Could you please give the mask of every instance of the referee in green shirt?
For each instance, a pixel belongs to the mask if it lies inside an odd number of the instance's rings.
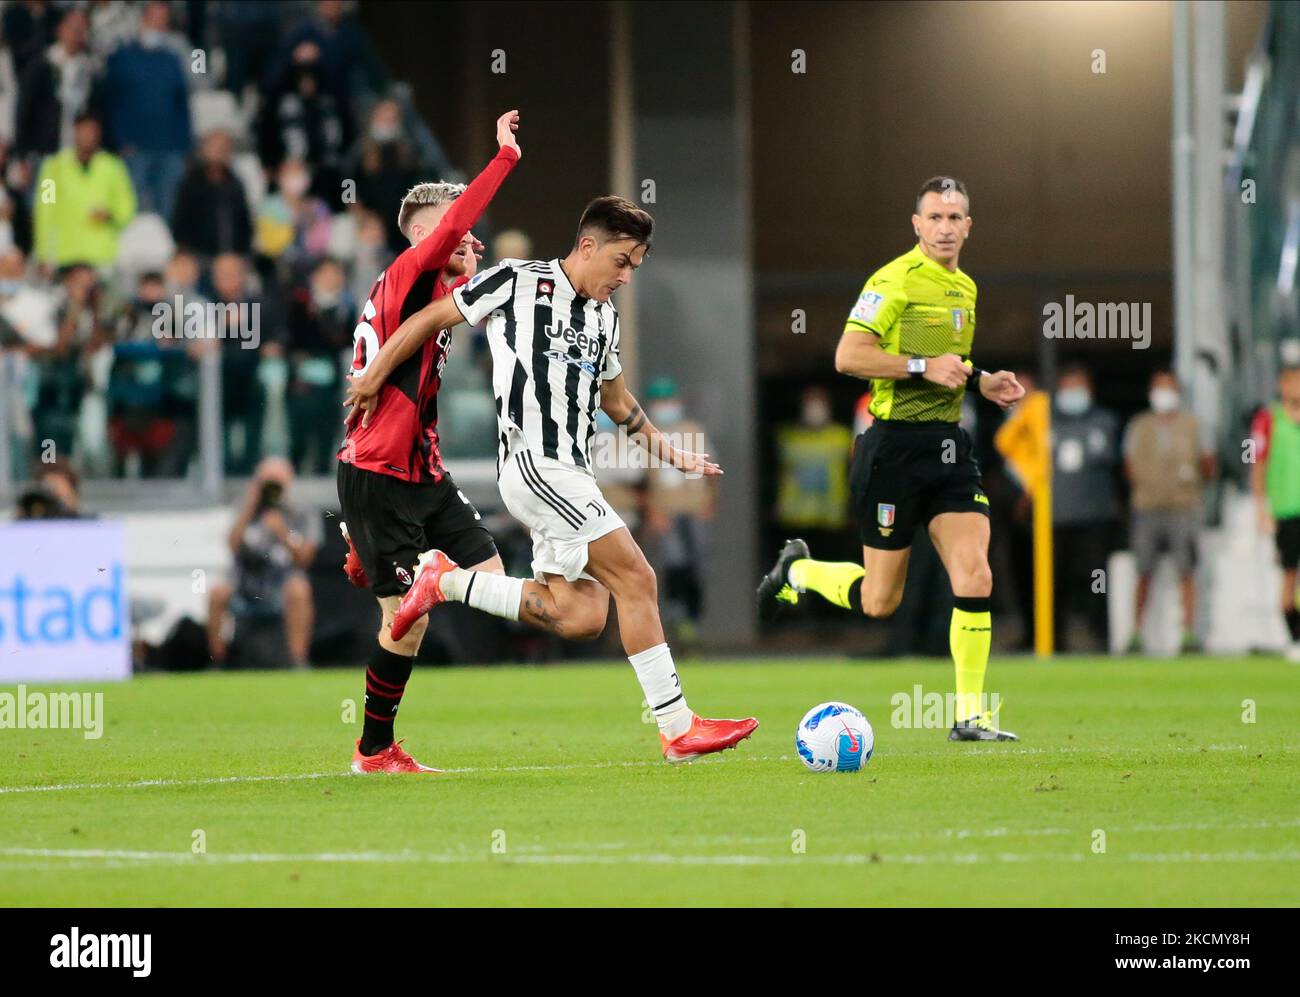
[[[955,598],[949,639],[956,672],[956,714],[949,740],[1016,740],[1015,735],[995,728],[982,696],[991,640],[988,506],[969,435],[958,426],[963,395],[973,389],[1005,409],[1025,395],[1012,372],[983,372],[969,360],[976,321],[976,285],[957,265],[972,224],[967,188],[953,177],[935,177],[921,186],[912,220],[918,245],[872,274],[850,313],[835,357],[838,372],[871,381],[873,426],[858,439],[851,474],[852,499],[863,545],[863,564],[815,561],[803,540],[789,540],[758,590],[759,615],[771,619],[784,604],[797,604],[801,594],[812,590],[836,605],[874,617],[890,617],[901,601],[913,535],[917,526],[925,525],[949,576]]]

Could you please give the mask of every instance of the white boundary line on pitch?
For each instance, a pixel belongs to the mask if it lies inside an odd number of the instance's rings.
[[[295,774],[215,777],[185,780],[143,780],[131,782],[71,783],[29,786],[14,786],[0,787],[0,794],[85,790],[199,786],[247,783],[294,781],[333,778],[352,778],[356,775],[348,769],[329,772],[305,773]],[[662,767],[668,764],[661,760],[521,766],[448,768],[440,771],[444,774],[466,774],[565,771],[657,766]],[[739,756],[727,762],[758,762],[790,760],[793,756]],[[702,764],[716,764],[711,759]]]
[[[348,777],[354,775],[349,770],[291,774],[241,775],[195,779],[160,779],[123,782],[71,783],[21,786],[0,786],[0,795],[40,792],[87,791],[111,789],[160,788],[271,782],[281,782]],[[567,771],[666,766],[661,759],[652,760],[546,765],[448,768],[441,771],[445,774],[469,774]],[[1133,752],[1149,753],[1149,748],[1093,749],[1069,746],[1051,748],[984,746],[965,746],[955,753],[970,755],[998,755],[1069,754],[1086,753],[1110,756]],[[1201,746],[1168,746],[1167,750],[1173,752],[1200,751],[1298,751],[1300,746],[1276,746],[1255,749],[1243,744],[1213,744]],[[716,764],[721,763],[791,761],[795,756],[754,756],[741,755],[725,759],[704,759],[689,764]],[[904,751],[892,753],[896,757],[913,757],[931,752]]]
[[[69,849],[0,848],[0,857],[69,860],[54,862],[0,862],[0,868],[84,869],[133,868],[150,865],[180,866],[311,863],[316,864],[451,864],[602,865],[759,866],[917,864],[963,865],[1050,862],[1139,863],[1300,862],[1300,849],[1260,852],[1252,850],[1215,853],[1185,851],[1095,856],[1081,852],[1041,854],[1007,852],[944,854],[846,854],[823,856],[797,855],[679,855],[667,853],[635,853],[624,855],[564,853],[527,854],[498,856],[487,853],[455,852],[431,853],[427,852],[217,853],[197,855],[187,852]]]

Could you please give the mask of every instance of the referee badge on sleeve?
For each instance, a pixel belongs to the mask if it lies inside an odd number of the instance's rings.
[[[883,301],[883,296],[875,292],[864,291],[852,311],[850,318],[864,322],[869,322],[874,320]]]

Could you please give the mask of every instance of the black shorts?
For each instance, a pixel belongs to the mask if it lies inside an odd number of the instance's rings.
[[[1275,541],[1281,565],[1284,570],[1293,570],[1300,566],[1300,517],[1277,519]]]
[[[460,565],[473,566],[498,553],[492,536],[482,524],[479,514],[447,473],[439,483],[413,483],[339,462],[337,484],[343,517],[375,596],[402,595],[411,584],[418,554],[436,547]]]
[[[949,512],[976,512],[989,515],[988,501],[983,489],[969,434],[955,424],[938,422],[910,423],[878,420],[857,439],[850,479],[852,499],[862,544],[875,549],[898,550],[910,547],[917,526],[928,525],[933,516]]]

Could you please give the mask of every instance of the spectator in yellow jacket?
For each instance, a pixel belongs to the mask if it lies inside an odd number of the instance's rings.
[[[48,157],[43,161],[33,194],[34,205],[35,255],[39,264],[54,268],[74,263],[86,263],[98,267],[113,263],[117,256],[119,234],[136,214],[136,197],[126,168],[121,158],[101,149],[101,126],[97,117],[83,112],[76,118],[73,146]]]

